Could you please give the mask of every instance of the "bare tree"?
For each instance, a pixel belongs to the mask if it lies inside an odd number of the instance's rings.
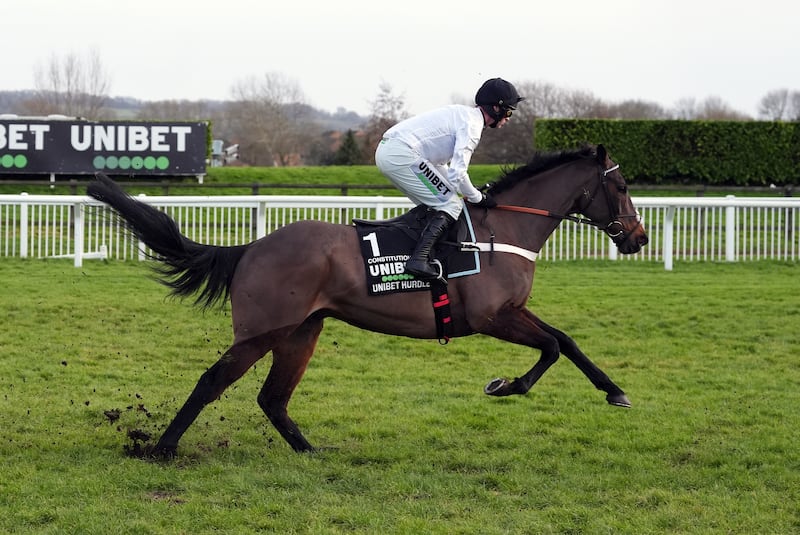
[[[701,104],[701,110],[700,119],[711,120],[747,120],[751,118],[736,110],[718,96],[709,96]]]
[[[237,137],[234,141],[240,144],[240,155],[243,161],[251,165],[270,166],[280,166],[297,165],[302,163],[303,144],[310,145],[311,135],[308,118],[309,107],[304,103],[305,98],[297,82],[278,73],[271,72],[259,77],[250,77],[239,82],[232,87],[233,101],[229,103],[226,115],[228,123],[226,127],[232,132],[236,132]]]
[[[563,90],[548,82],[523,82],[516,85],[521,96],[526,99],[520,103],[520,108],[523,109],[532,116],[536,118],[562,118],[567,116],[563,108]]]
[[[697,110],[698,106],[696,100],[691,97],[684,97],[677,101],[673,109],[673,114],[674,118],[682,120],[690,120],[694,119],[699,115]]]
[[[402,120],[410,116],[405,106],[405,95],[395,95],[390,84],[383,82],[379,86],[379,92],[375,99],[370,102],[371,113],[364,128],[364,139],[363,143],[364,163],[374,163],[374,153],[385,131]]]
[[[678,101],[673,111],[673,115],[678,119],[691,120],[734,120],[739,121],[752,119],[749,116],[736,110],[718,96],[711,96],[706,98],[698,103],[694,98],[683,98]]]
[[[608,106],[606,115],[608,118],[633,120],[634,119],[666,119],[670,116],[669,112],[657,103],[640,100],[626,100],[619,103]]]
[[[791,121],[800,121],[800,91],[792,91],[790,95],[789,111],[787,115],[787,119]]]
[[[53,54],[48,61],[35,67],[34,78],[36,95],[26,103],[28,113],[40,115],[57,114],[95,119],[104,119],[104,108],[109,96],[110,78],[96,49],[91,49],[84,58],[73,52],[60,56]]]
[[[759,105],[759,117],[773,121],[785,120],[789,105],[789,93],[788,89],[779,89],[768,92],[765,96],[761,98]]]
[[[774,121],[800,121],[800,91],[791,91],[787,89],[779,89],[768,92],[761,100],[759,106],[759,117]]]
[[[594,96],[591,92],[582,90],[571,90],[563,93],[561,100],[562,116],[574,118],[599,118],[604,115],[606,107],[601,100]]]

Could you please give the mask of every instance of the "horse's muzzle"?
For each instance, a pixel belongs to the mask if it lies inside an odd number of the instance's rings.
[[[618,250],[623,254],[633,254],[639,252],[641,248],[649,243],[649,239],[642,229],[638,229],[630,234],[624,241],[617,243]]]
[[[642,230],[642,232],[631,234],[628,239],[618,245],[619,252],[623,254],[630,254],[637,253],[650,241],[645,233]]]
[[[629,221],[629,228],[619,220],[614,221],[606,227],[606,232],[612,239],[617,246],[618,250],[623,254],[633,254],[638,252],[641,248],[649,243],[649,239],[644,229],[641,216],[637,212],[636,216],[632,216]]]

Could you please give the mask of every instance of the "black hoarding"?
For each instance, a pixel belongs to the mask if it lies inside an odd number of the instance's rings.
[[[159,122],[62,120],[52,119],[3,118],[0,121],[0,175],[9,174],[93,174],[99,170],[111,175],[145,176],[162,175],[166,176],[201,175],[206,173],[207,137],[208,126],[207,122]]]

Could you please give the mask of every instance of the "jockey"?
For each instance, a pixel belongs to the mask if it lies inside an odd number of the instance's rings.
[[[443,279],[440,265],[432,264],[430,256],[433,246],[459,216],[463,207],[459,194],[469,202],[488,209],[497,204],[474,187],[468,174],[470,159],[480,140],[484,128],[503,128],[522,99],[512,84],[500,78],[488,79],[479,89],[475,97],[475,106],[449,105],[403,120],[386,131],[375,153],[376,165],[383,174],[416,205],[424,205],[435,212],[423,232],[415,249],[405,266],[405,271],[422,280]]]

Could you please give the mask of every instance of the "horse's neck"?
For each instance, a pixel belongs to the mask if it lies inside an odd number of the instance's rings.
[[[546,211],[557,215],[567,215],[574,205],[576,197],[583,191],[587,191],[587,181],[574,178],[570,181],[564,180],[564,172],[563,167],[548,171],[537,177],[535,183],[527,185],[528,190],[522,197],[516,196],[513,190],[506,192],[504,196],[497,199],[499,204],[506,204],[519,205]],[[539,251],[550,236],[562,222],[561,218],[538,215],[523,215],[517,214],[513,220],[515,224],[512,231],[520,245],[531,250]],[[573,176],[580,177],[584,173],[577,173]]]

